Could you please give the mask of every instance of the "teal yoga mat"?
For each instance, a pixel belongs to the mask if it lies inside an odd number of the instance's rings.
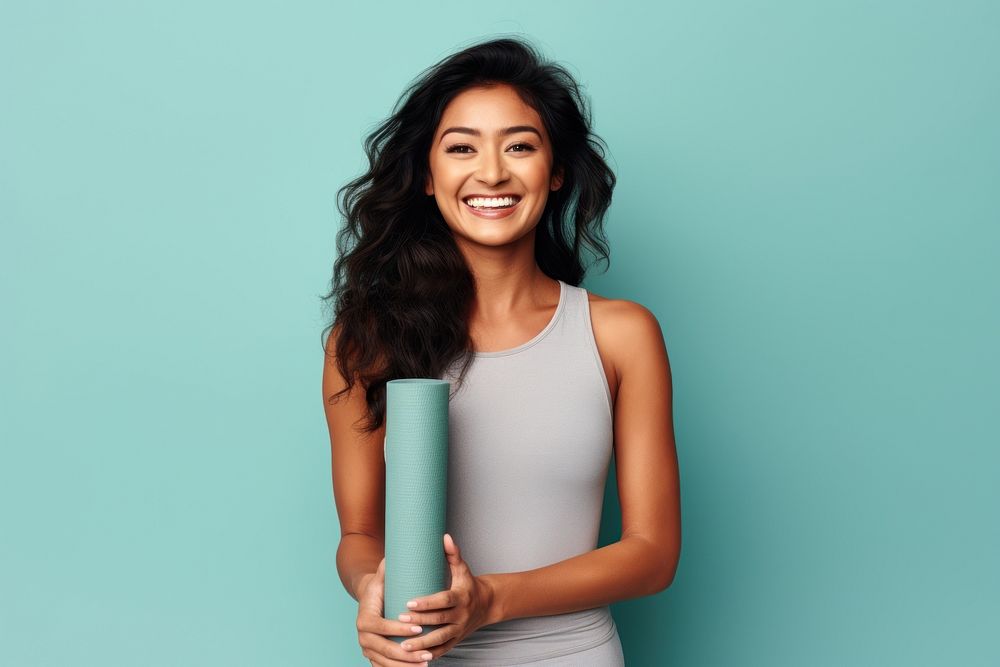
[[[386,470],[384,618],[398,620],[398,615],[407,611],[406,602],[412,599],[448,589],[448,569],[443,540],[446,519],[448,467],[449,399],[450,383],[444,380],[417,378],[388,380],[386,387],[386,429],[384,452]],[[423,625],[424,634],[440,626]],[[399,644],[405,637],[389,637]]]

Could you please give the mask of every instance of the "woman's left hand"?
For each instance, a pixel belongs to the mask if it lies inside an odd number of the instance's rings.
[[[399,616],[399,620],[420,625],[442,625],[425,635],[407,639],[402,644],[403,648],[413,651],[425,649],[433,655],[433,659],[440,657],[471,633],[488,623],[494,599],[494,591],[491,585],[482,578],[474,575],[462,557],[458,546],[449,533],[444,533],[444,548],[451,572],[451,589],[414,599],[415,605],[408,604],[410,611]]]

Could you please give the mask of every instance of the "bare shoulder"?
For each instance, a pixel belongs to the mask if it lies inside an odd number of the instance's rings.
[[[629,320],[650,323],[658,323],[652,312],[640,303],[624,299],[608,298],[593,292],[587,292],[593,310],[600,309],[607,318],[618,324]]]
[[[662,338],[661,326],[654,314],[642,304],[625,299],[613,299],[589,292],[592,323],[596,335],[601,336],[609,345],[609,351],[613,352],[617,350],[627,351],[631,343],[637,342],[636,337],[648,339],[649,337]]]
[[[637,353],[644,356],[648,351],[664,347],[663,336],[660,325],[654,314],[642,304],[625,299],[608,298],[588,291],[592,326],[596,342],[604,364],[613,396],[617,396],[617,391],[623,371],[628,367],[629,360],[635,360]]]

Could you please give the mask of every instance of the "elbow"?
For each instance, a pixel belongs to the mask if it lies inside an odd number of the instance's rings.
[[[661,573],[660,579],[657,582],[655,593],[661,593],[671,587],[670,584],[674,583],[674,577],[677,573],[677,562],[671,566],[665,567]]]
[[[674,581],[680,557],[680,539],[678,535],[673,538],[660,541],[649,540],[641,538],[647,551],[645,560],[646,568],[647,594],[656,594],[668,588]]]
[[[675,549],[670,550],[670,556],[665,564],[662,561],[658,571],[658,577],[656,577],[657,585],[653,593],[658,593],[663,591],[670,587],[674,581],[679,562],[680,552],[680,547],[678,543]]]

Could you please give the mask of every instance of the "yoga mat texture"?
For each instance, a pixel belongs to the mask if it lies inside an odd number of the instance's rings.
[[[398,621],[398,615],[408,611],[406,601],[448,589],[449,572],[443,544],[447,503],[449,408],[450,383],[444,380],[417,378],[388,380],[386,387],[386,428],[384,455],[386,469],[384,618]],[[425,634],[440,626],[422,625]],[[389,637],[400,644],[406,637]]]

